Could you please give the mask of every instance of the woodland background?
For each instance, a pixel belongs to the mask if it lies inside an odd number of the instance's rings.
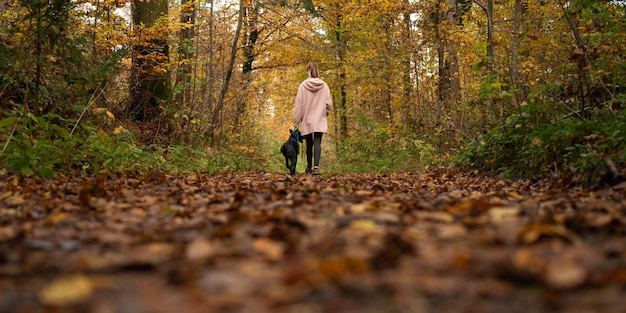
[[[622,1],[426,0],[302,0],[178,1],[156,0],[6,0],[0,6],[0,171],[50,177],[64,173],[98,174],[103,173],[148,172],[157,169],[179,172],[220,172],[245,169],[285,170],[278,148],[288,135],[298,83],[306,78],[305,65],[310,60],[317,61],[333,95],[335,110],[330,117],[331,129],[324,143],[323,171],[332,172],[371,172],[416,171],[429,164],[456,164],[466,169],[478,169],[510,177],[559,177],[573,183],[616,182],[626,162],[626,87],[626,6]]]

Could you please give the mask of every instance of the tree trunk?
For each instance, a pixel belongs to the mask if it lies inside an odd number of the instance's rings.
[[[436,8],[435,27],[435,37],[438,44],[437,48],[439,67],[438,65],[439,79],[439,99],[444,103],[456,102],[460,97],[460,86],[459,69],[457,53],[453,43],[449,42],[444,38],[442,38],[440,30],[442,20],[441,8],[442,0],[438,0]],[[457,9],[455,0],[450,0],[450,8],[443,14],[443,18],[447,21],[453,24],[457,24]]]
[[[579,110],[579,116],[585,117],[589,114],[585,111],[588,104],[587,93],[589,90],[589,77],[588,73],[590,72],[588,49],[588,45],[584,42],[580,33],[577,16],[570,13],[571,7],[566,8],[566,4],[562,1],[559,1],[558,3],[563,13],[565,18],[569,25],[577,45],[573,49],[571,58],[569,60],[576,61],[578,70],[578,82],[579,84],[578,89],[580,105]]]
[[[238,19],[236,30],[232,43],[231,47],[230,58],[228,66],[225,73],[220,92],[216,105],[212,115],[212,140],[215,140],[214,136],[214,132],[218,125],[219,116],[224,105],[224,100],[229,88],[230,81],[232,74],[234,70],[238,47],[238,43],[241,30],[243,22],[245,3],[243,2],[246,0],[240,0]]]
[[[129,102],[127,113],[134,121],[152,121],[161,114],[160,105],[170,103],[172,94],[171,79],[169,73],[169,57],[168,34],[162,31],[157,35],[144,37],[140,36],[139,40],[133,45],[133,53]],[[133,5],[132,19],[135,32],[139,34],[150,33],[150,28],[154,26],[159,18],[167,19],[168,9],[168,0],[160,0],[148,1],[134,0]]]
[[[521,37],[522,9],[522,0],[515,0],[514,9],[513,34],[511,48],[511,70],[510,68],[511,85],[513,86],[513,90],[515,94],[516,105],[519,106],[522,101],[523,97],[521,93],[521,88],[519,80],[518,58],[519,58],[518,54]]]
[[[487,0],[486,12],[487,26],[487,39],[488,43],[487,48],[487,52],[490,60],[489,65],[490,63],[490,70],[494,73],[496,73],[497,65],[495,46],[494,41],[493,34],[494,30],[493,21],[493,0]]]
[[[415,102],[412,100],[413,86],[413,81],[411,77],[412,68],[411,63],[412,50],[411,31],[410,4],[408,0],[403,0],[403,20],[404,24],[402,29],[403,35],[402,45],[404,52],[401,59],[403,72],[403,103],[404,111],[403,118],[406,123],[407,118],[411,117],[411,104]]]
[[[178,91],[175,98],[177,107],[180,109],[189,101],[191,93],[190,85],[191,81],[193,52],[194,48],[195,25],[196,13],[196,5],[194,0],[181,0],[181,11],[179,20],[181,29],[179,33],[179,45],[178,49],[179,53],[179,63],[176,78],[176,84]]]
[[[340,94],[339,101],[335,107],[335,112],[339,121],[339,138],[346,138],[348,132],[347,113],[347,102],[346,83],[345,56],[347,45],[346,39],[342,36],[343,32],[342,27],[342,20],[343,16],[340,12],[337,16],[335,31],[335,39],[338,46],[339,72],[339,86]]]
[[[446,46],[448,53],[449,57],[447,61],[449,65],[448,66],[449,73],[448,75],[450,86],[449,94],[447,100],[454,103],[459,102],[461,93],[460,74],[459,64],[458,59],[458,55],[455,46],[457,45],[453,42],[448,42]],[[460,16],[459,15],[457,1],[455,0],[450,0],[450,4],[453,10],[449,11],[446,17],[447,20],[455,25],[459,23]]]
[[[391,58],[393,54],[392,37],[392,29],[393,21],[384,21],[385,25],[383,26],[386,36],[385,38],[386,42],[386,52],[383,58],[384,65],[383,74],[384,87],[383,94],[383,102],[386,109],[385,116],[385,121],[391,124],[393,120],[392,95],[393,91],[392,89],[394,84],[392,80],[393,78],[393,72]],[[383,20],[391,19],[391,17],[388,17]]]
[[[208,92],[204,93],[208,99],[208,107],[209,111],[214,110],[214,100],[215,82],[214,65],[213,67],[215,57],[214,42],[214,1],[210,0],[210,6],[209,29],[209,49],[210,47],[209,55],[209,60],[208,64],[209,68],[208,73]]]
[[[245,35],[244,34],[245,42],[243,49],[244,62],[242,68],[242,73],[244,88],[244,95],[252,80],[252,75],[254,62],[257,55],[255,48],[261,31],[258,26],[259,10],[260,4],[255,4],[251,2],[247,5],[246,5],[244,13]],[[234,122],[237,126],[240,122],[240,118],[245,115],[245,112],[248,106],[247,101],[248,97],[244,96],[237,104],[237,108]]]

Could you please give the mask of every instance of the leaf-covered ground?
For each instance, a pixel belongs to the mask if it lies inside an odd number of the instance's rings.
[[[246,173],[205,176],[170,177],[157,172],[144,177],[61,178],[53,180],[2,178],[0,185],[0,312],[322,312],[626,312],[626,184],[598,190],[562,187],[548,181],[517,182],[437,169],[418,174],[293,176],[277,173]]]

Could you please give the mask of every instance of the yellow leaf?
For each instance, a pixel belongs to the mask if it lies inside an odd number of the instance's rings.
[[[116,135],[120,134],[121,133],[126,131],[126,129],[122,126],[121,125],[115,128],[113,133]]]
[[[106,114],[111,120],[115,120],[115,117],[113,113],[107,110],[106,113]]]
[[[366,202],[364,203],[360,203],[351,205],[350,208],[350,212],[353,214],[357,214],[362,213],[367,210],[371,210],[376,208],[376,206],[374,203],[370,202]]]
[[[489,85],[494,88],[498,88],[498,89],[502,87],[503,87],[504,84],[500,82],[496,82]]]
[[[368,231],[372,230],[376,230],[380,227],[373,221],[368,219],[360,219],[362,220],[357,220],[353,221],[350,225],[352,229],[356,229]]]
[[[60,278],[56,280],[49,285],[43,288],[39,293],[39,299],[44,305],[57,306],[66,306],[82,302],[88,299],[92,294],[94,290],[94,286],[90,279],[82,275],[75,275],[75,276]]]

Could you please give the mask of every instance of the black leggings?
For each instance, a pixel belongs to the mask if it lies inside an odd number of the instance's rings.
[[[312,165],[313,153],[314,155],[314,166],[319,166],[320,159],[321,153],[321,144],[323,133],[319,132],[314,132],[314,133],[303,136],[303,139],[305,139],[306,143],[307,168],[312,168],[311,163]]]

